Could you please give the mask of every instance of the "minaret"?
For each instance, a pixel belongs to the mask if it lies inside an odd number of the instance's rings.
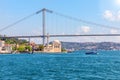
[[[49,33],[47,33],[47,48],[49,45]]]

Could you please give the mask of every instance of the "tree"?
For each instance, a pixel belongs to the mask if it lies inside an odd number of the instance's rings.
[[[27,46],[24,48],[28,51],[32,51],[32,47],[31,46]]]
[[[61,50],[62,52],[66,52],[67,50],[63,48]]]
[[[20,52],[24,52],[26,50],[24,45],[20,45],[18,49],[16,49]]]
[[[44,46],[43,45],[39,45],[39,49],[37,50],[42,51],[44,50]]]

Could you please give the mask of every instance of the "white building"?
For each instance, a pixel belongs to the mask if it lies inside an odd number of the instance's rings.
[[[61,42],[58,40],[53,41],[51,44],[47,44],[44,48],[44,52],[61,52]]]
[[[12,51],[12,46],[8,45],[10,44],[5,44],[5,42],[4,41],[0,41],[0,53],[11,53]]]
[[[4,41],[0,41],[0,47],[4,46],[5,44],[5,42]]]

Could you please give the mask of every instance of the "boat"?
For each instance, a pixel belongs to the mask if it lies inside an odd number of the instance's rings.
[[[95,55],[99,53],[92,51],[91,52],[87,52],[84,54],[89,55]]]

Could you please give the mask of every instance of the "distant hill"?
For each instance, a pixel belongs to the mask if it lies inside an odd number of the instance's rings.
[[[62,47],[66,49],[70,49],[79,50],[120,50],[120,43],[110,42],[101,42],[97,43],[91,42],[80,43],[74,42],[62,42]]]

